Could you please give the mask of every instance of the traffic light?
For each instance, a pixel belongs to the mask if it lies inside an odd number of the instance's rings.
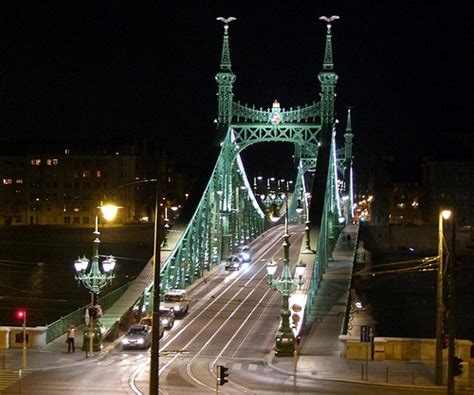
[[[26,311],[23,309],[18,309],[16,312],[16,317],[18,320],[22,320],[23,321],[26,317]]]
[[[223,385],[229,381],[225,378],[229,376],[230,375],[225,372],[229,369],[223,366],[219,365],[217,366],[218,380],[219,380],[218,384],[222,386]]]
[[[462,365],[463,359],[459,358],[455,356],[453,359],[453,372],[454,376],[458,376],[462,374],[463,372],[463,367]]]

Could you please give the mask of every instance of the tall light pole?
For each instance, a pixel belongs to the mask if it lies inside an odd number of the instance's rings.
[[[451,249],[449,255],[448,286],[449,297],[448,300],[448,317],[447,321],[449,338],[448,339],[448,364],[447,387],[447,395],[454,395],[454,369],[455,345],[456,326],[455,322],[456,310],[455,312],[456,302],[456,287],[455,270],[454,266],[456,261],[455,243],[456,243],[455,212],[453,212],[451,218],[452,230],[451,243]],[[454,210],[454,203],[453,208]]]
[[[95,296],[100,293],[102,288],[113,280],[114,276],[113,270],[117,261],[111,255],[101,262],[99,262],[99,247],[100,241],[99,237],[100,233],[98,229],[99,219],[98,213],[95,214],[95,223],[92,257],[91,262],[85,256],[74,261],[74,265],[76,272],[76,279],[83,284],[86,288],[90,290],[91,296],[91,312],[94,308],[95,302]],[[95,326],[95,314],[89,314],[89,331],[88,338],[89,346],[85,356],[90,358],[93,354],[93,345]],[[115,216],[119,207],[114,205],[102,205],[98,207],[106,220],[112,220]],[[86,331],[84,334],[84,341],[86,338]]]
[[[283,238],[284,258],[282,274],[278,280],[274,278],[277,267],[276,263],[272,261],[267,265],[268,279],[268,284],[281,292],[283,299],[283,304],[280,313],[282,321],[276,337],[275,350],[276,348],[276,356],[293,356],[296,348],[295,341],[295,336],[290,325],[290,320],[289,297],[295,287],[303,285],[303,277],[305,269],[303,264],[298,264],[295,270],[296,274],[296,278],[291,277],[291,271],[289,255],[290,242],[289,241],[290,236],[288,230],[288,210],[286,210],[285,217],[285,233]],[[285,208],[288,208],[287,203]]]
[[[311,223],[309,217],[309,206],[311,195],[309,192],[305,193],[305,210],[306,208],[305,217],[305,235],[306,247],[304,251],[301,253],[306,254],[313,254],[314,252],[311,248],[310,241]]]
[[[444,234],[443,230],[444,221],[450,218],[451,214],[451,210],[443,210],[439,212],[438,231],[438,260],[437,283],[436,310],[436,338],[435,361],[435,381],[437,385],[443,385],[443,371],[442,348],[443,325],[445,308],[443,298],[444,274]]]
[[[152,340],[150,358],[149,395],[159,395],[159,343],[160,335],[158,330],[160,323],[159,318],[160,296],[160,269],[161,259],[160,236],[160,220],[161,216],[160,209],[160,199],[161,193],[160,182],[163,180],[166,173],[165,162],[160,160],[159,164],[158,175],[156,182],[155,211],[154,236],[153,247],[153,276],[152,299]]]

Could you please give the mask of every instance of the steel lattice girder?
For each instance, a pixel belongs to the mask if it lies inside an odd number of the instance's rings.
[[[161,289],[164,291],[171,288],[184,288],[202,275],[204,270],[209,270],[219,262],[224,250],[228,252],[241,242],[249,242],[263,232],[265,223],[264,214],[256,201],[244,170],[240,157],[232,140],[235,140],[231,129],[229,129],[213,172],[196,211],[187,227],[170,256],[163,264],[161,270]]]

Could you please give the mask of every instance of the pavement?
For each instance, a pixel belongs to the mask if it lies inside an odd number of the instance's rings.
[[[442,387],[434,385],[434,362],[414,361],[410,362],[396,361],[374,361],[346,360],[342,355],[341,345],[338,337],[341,333],[347,296],[350,289],[354,245],[348,246],[340,240],[333,254],[334,261],[330,262],[322,281],[316,298],[315,323],[303,337],[295,371],[295,357],[275,357],[273,352],[266,356],[266,363],[273,369],[289,376],[297,376],[336,381],[369,384],[380,386],[426,389],[434,393],[446,391],[446,386]],[[76,366],[93,362],[102,358],[120,342],[120,338],[112,342],[105,342],[102,351],[96,352],[89,358],[82,349],[83,326],[76,327],[75,352],[67,353],[66,334],[56,339],[43,348],[27,350],[27,368],[24,373]],[[22,349],[17,349],[0,350],[0,380],[3,372],[18,372],[22,362]],[[351,234],[352,243],[356,243],[357,227],[351,226],[345,228],[345,234]],[[474,368],[470,367],[471,382],[466,391],[471,393],[474,389]]]

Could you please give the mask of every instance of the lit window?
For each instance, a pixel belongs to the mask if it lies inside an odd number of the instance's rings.
[[[66,155],[69,155],[70,153],[70,149],[66,148],[64,151],[65,156]]]
[[[41,159],[31,159],[31,165],[34,166],[40,166],[41,164]]]
[[[96,177],[99,178],[101,177],[101,172],[102,171],[98,170],[96,172]]]
[[[46,162],[47,165],[50,166],[52,165],[52,159],[47,159]]]
[[[12,179],[8,179],[4,178],[3,180],[3,184],[8,185],[12,184],[13,183]]]
[[[90,171],[88,170],[83,170],[82,173],[82,177],[90,177]]]
[[[56,157],[55,159],[52,159],[53,166],[54,165],[58,165],[59,161]]]
[[[16,179],[16,184],[23,184],[23,179]]]
[[[397,206],[397,208],[402,209],[406,208],[405,207],[405,203],[398,203]]]
[[[79,212],[80,211],[79,207],[74,207],[73,211],[75,212]]]

